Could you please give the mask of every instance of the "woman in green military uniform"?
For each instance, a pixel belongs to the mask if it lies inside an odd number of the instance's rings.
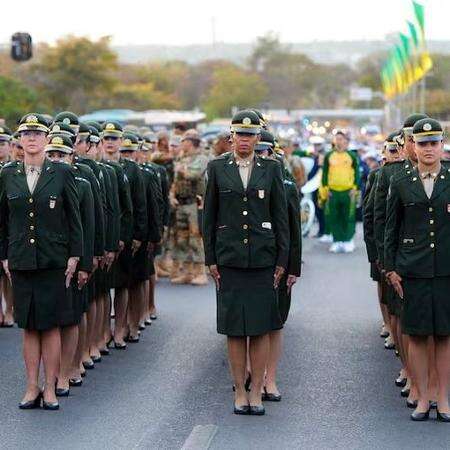
[[[437,398],[438,420],[450,423],[450,410],[448,402],[448,393],[450,369],[450,303],[449,299],[450,283],[450,173],[441,163],[443,148],[443,133],[441,125],[435,120],[426,118],[416,122],[413,128],[414,145],[418,160],[417,168],[400,176],[394,177],[391,183],[387,207],[387,219],[384,244],[384,265],[390,282],[403,302],[402,321],[402,332],[410,336],[409,351],[409,360],[419,395],[417,407],[411,417],[415,422],[429,419],[429,370],[428,337],[433,335],[435,343],[435,356],[439,390]]]
[[[74,177],[69,166],[55,163],[45,159],[44,149],[47,142],[47,120],[40,114],[27,114],[19,124],[20,142],[24,150],[24,162],[14,162],[5,166],[0,174],[0,256],[5,272],[12,282],[15,314],[15,318],[20,328],[24,328],[24,355],[27,377],[27,387],[25,395],[19,407],[23,409],[38,407],[43,396],[45,409],[59,409],[55,394],[55,383],[59,365],[60,351],[59,326],[64,326],[73,319],[69,300],[71,292],[69,286],[82,252],[82,231],[77,190]],[[40,362],[42,358],[45,371],[45,386],[42,395],[38,385]]]
[[[291,175],[286,168],[284,171],[284,183],[288,210],[289,230],[289,256],[287,269],[282,278],[278,290],[278,304],[281,320],[284,325],[289,315],[290,308],[292,288],[301,274],[301,256],[302,248],[300,214],[300,201],[296,183],[291,179]],[[281,401],[281,395],[278,389],[276,381],[276,377],[279,360],[282,354],[283,338],[283,329],[270,332],[270,348],[265,378],[263,398],[264,401]],[[275,141],[273,135],[266,130],[262,130],[260,140],[255,148],[256,154],[265,157],[270,157],[284,164],[283,156],[274,154]]]
[[[208,165],[204,211],[203,234],[206,262],[217,286],[217,327],[218,333],[227,335],[230,364],[235,386],[235,414],[264,414],[261,396],[269,349],[269,332],[283,328],[278,306],[276,290],[287,265],[289,248],[289,231],[286,202],[281,165],[275,161],[255,156],[254,149],[259,139],[260,125],[258,116],[252,111],[239,111],[232,119],[233,152],[212,160]],[[244,384],[246,369],[247,337],[249,337],[249,351],[252,370],[252,388],[248,398]]]
[[[95,224],[94,207],[94,199],[91,187],[91,183],[80,176],[79,167],[73,166],[79,200],[81,220],[83,231],[83,255],[80,259],[76,274],[72,280],[72,304],[73,315],[72,322],[61,328],[61,362],[56,391],[56,395],[61,397],[69,395],[69,385],[79,385],[81,381],[79,372],[82,359],[82,351],[84,347],[85,334],[79,332],[79,325],[83,316],[89,309],[88,286],[85,286],[93,269]],[[46,155],[51,161],[72,164],[73,144],[69,137],[52,133],[49,144],[45,148]],[[78,378],[78,383],[73,381]],[[92,284],[92,279],[88,282]],[[72,378],[72,382],[68,381]]]

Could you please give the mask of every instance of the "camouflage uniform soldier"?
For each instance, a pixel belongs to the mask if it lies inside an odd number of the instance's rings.
[[[199,209],[201,205],[204,192],[204,177],[208,160],[206,156],[200,153],[200,138],[196,132],[189,129],[182,138],[182,157],[175,167],[174,180],[170,194],[172,206],[176,209],[175,226],[177,234],[173,250],[173,259],[180,264],[182,272],[171,280],[174,284],[187,284],[202,285],[208,283],[204,267],[204,255],[199,224]]]

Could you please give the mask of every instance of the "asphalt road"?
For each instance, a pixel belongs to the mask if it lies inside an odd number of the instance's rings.
[[[215,333],[215,303],[213,287],[174,287],[163,281],[158,285],[159,318],[144,334],[139,344],[130,346],[126,352],[114,351],[91,371],[82,388],[72,388],[70,398],[60,400],[61,410],[56,413],[41,410],[21,411],[16,407],[23,393],[23,366],[20,350],[20,330],[0,329],[0,449],[155,449],[208,448],[216,450],[239,449],[443,449],[449,447],[450,426],[431,420],[427,423],[413,423],[394,383],[400,365],[392,352],[385,350],[379,337],[380,321],[374,286],[369,279],[365,253],[360,241],[353,255],[330,255],[324,246],[309,238],[305,243],[303,279],[295,289],[291,314],[285,329],[285,354],[281,364],[279,386],[284,398],[280,404],[266,404],[266,417],[232,415],[233,401],[225,351],[225,338]]]

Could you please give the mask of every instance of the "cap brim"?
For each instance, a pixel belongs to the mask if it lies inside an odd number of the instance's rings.
[[[52,144],[45,146],[45,153],[54,151],[66,154],[71,154],[73,153],[73,149],[70,149],[72,148],[65,146],[61,146]]]
[[[235,133],[245,134],[249,134],[253,135],[260,134],[260,128],[256,127],[256,128],[245,127],[241,127],[237,126],[238,127],[233,127],[232,126],[231,131]]]
[[[273,151],[273,147],[269,144],[263,143],[257,143],[255,147],[255,151]]]
[[[38,131],[46,133],[50,132],[49,131],[48,127],[42,124],[20,124],[17,131],[19,132],[26,131]]]
[[[121,138],[123,134],[123,132],[118,130],[106,130],[102,132],[102,138],[105,137],[116,137]]]
[[[443,139],[443,135],[441,134],[437,134],[433,135],[414,135],[414,142],[431,142],[442,141]]]

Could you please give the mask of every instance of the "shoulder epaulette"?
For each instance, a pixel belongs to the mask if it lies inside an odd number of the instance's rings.
[[[20,163],[20,161],[11,161],[7,163],[1,168],[5,169],[3,168],[13,168],[17,167]]]

